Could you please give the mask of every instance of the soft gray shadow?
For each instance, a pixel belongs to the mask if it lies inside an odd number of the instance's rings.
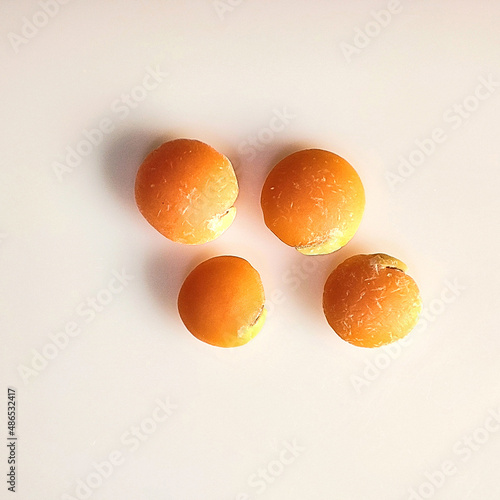
[[[286,157],[296,152],[306,149],[311,149],[317,147],[307,142],[308,143],[296,141],[295,142],[285,143],[280,144],[279,147],[275,147],[269,152],[269,156],[270,164],[268,169],[266,173],[266,176],[277,163]]]
[[[324,286],[328,277],[335,268],[345,260],[352,256],[359,254],[373,253],[364,246],[358,243],[352,241],[336,252],[322,256],[308,256],[302,255],[297,251],[294,260],[294,265],[297,266],[306,277],[301,281],[301,285],[293,292],[297,297],[304,310],[311,313],[315,317],[323,314],[322,301]]]
[[[146,282],[150,290],[152,295],[157,302],[160,308],[169,314],[178,315],[177,304],[177,297],[182,284],[189,273],[192,269],[205,260],[216,255],[213,250],[203,245],[199,246],[186,245],[169,242],[164,251],[158,251],[145,259],[144,268],[144,274],[146,278]]]
[[[146,156],[149,152],[155,149],[164,142],[171,139],[163,134],[157,132],[144,130],[125,131],[122,135],[113,135],[104,147],[101,161],[103,174],[107,187],[118,199],[122,203],[126,206],[135,208],[135,199],[134,190],[135,178],[139,167]]]
[[[300,143],[283,143],[275,142],[268,145],[252,159],[238,152],[237,148],[228,151],[228,157],[231,161],[235,170],[237,176],[239,187],[239,195],[235,205],[240,215],[245,214],[246,218],[253,219],[259,223],[264,224],[260,203],[261,191],[268,174],[277,163],[283,158],[296,151],[307,148],[307,145]]]

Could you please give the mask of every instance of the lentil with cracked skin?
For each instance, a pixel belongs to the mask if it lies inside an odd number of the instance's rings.
[[[328,323],[342,339],[354,345],[365,347],[376,347],[388,344],[403,338],[416,326],[422,307],[422,303],[419,290],[413,278],[406,274],[407,265],[397,259],[385,254],[362,255],[350,257],[338,266],[330,275],[325,284],[323,298],[323,308]]]

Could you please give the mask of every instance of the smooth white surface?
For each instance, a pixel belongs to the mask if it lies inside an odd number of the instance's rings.
[[[498,223],[500,217],[499,136],[500,85],[460,124],[453,109],[474,93],[481,77],[500,82],[500,4],[496,1],[400,1],[401,9],[349,62],[343,53],[343,43],[354,44],[355,31],[373,21],[373,13],[394,4],[383,1],[221,1],[218,9],[213,1],[73,1],[59,7],[59,12],[15,51],[12,39],[42,9],[37,1],[3,2],[1,20],[2,100],[0,179],[0,278],[2,396],[9,385],[18,389],[18,497],[22,500],[76,498],[77,480],[89,478],[94,465],[118,451],[124,460],[92,493],[91,499],[254,500],[401,500],[410,498],[410,489],[437,499],[499,499],[500,428],[487,419],[490,411],[500,412],[498,302],[500,277]],[[197,138],[214,146],[233,160],[241,187],[236,222],[218,241],[196,248],[173,244],[154,231],[140,216],[133,201],[134,174],[144,155],[158,142],[180,136]],[[279,158],[300,147],[322,147],[342,155],[356,167],[366,187],[367,207],[359,233],[344,249],[327,257],[306,257],[283,245],[264,227],[259,204],[260,187],[268,171]],[[328,273],[349,255],[382,251],[404,260],[420,286],[429,317],[394,351],[359,349],[345,343],[330,330],[321,312],[322,287]],[[268,321],[260,335],[246,347],[225,351],[200,343],[185,330],[176,312],[176,294],[189,269],[206,258],[223,252],[245,257],[260,271],[270,303]],[[52,166],[104,119],[114,127],[81,163],[59,181]],[[392,190],[386,176],[438,127],[447,137],[415,171]],[[72,320],[82,329],[47,366],[24,382],[19,372]],[[154,415],[158,397],[178,406],[134,452],[126,433]],[[81,303],[104,292],[112,275],[125,269],[134,279],[92,319]],[[167,75],[133,108],[118,108],[122,94],[130,93],[154,67]],[[277,110],[295,116],[270,138],[264,131]],[[424,483],[447,461],[454,472],[437,487]],[[254,158],[244,141],[259,135],[269,141]],[[302,448],[297,457],[282,453],[285,442]],[[1,397],[1,422],[5,422],[6,396]],[[6,456],[2,455],[0,471],[7,473]],[[0,497],[7,498],[6,484],[1,484]],[[257,478],[264,472],[272,483]]]

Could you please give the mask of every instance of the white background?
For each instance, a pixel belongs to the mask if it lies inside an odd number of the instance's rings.
[[[72,0],[44,18],[41,2],[3,0],[1,13],[0,252],[2,478],[6,473],[6,386],[18,388],[18,498],[29,500],[84,498],[77,481],[91,479],[92,499],[253,500],[312,500],[499,499],[500,427],[490,415],[500,411],[498,303],[500,271],[498,225],[499,217],[500,3],[494,0],[402,1],[381,28],[373,14],[396,4],[385,1],[192,1]],[[235,223],[220,239],[200,247],[187,247],[169,242],[147,224],[133,204],[133,178],[142,158],[157,144],[176,137],[198,138],[231,158],[241,184]],[[268,171],[283,156],[302,147],[326,148],[346,158],[359,172],[367,193],[366,214],[355,238],[337,254],[308,258],[281,243],[264,225],[259,204],[260,189]],[[358,253],[387,252],[405,261],[423,293],[425,317],[406,342],[388,349],[368,350],[347,345],[328,326],[321,310],[322,287],[329,272],[346,257]],[[249,260],[263,277],[270,313],[260,335],[245,347],[223,350],[200,343],[186,331],[176,312],[176,296],[186,274],[200,261],[219,254],[236,254]],[[57,166],[104,118],[112,127],[70,171],[57,174]],[[422,159],[415,141],[431,137],[437,127],[446,136],[419,164],[394,183],[401,157]],[[104,297],[114,271],[134,276],[95,317],[87,313],[87,298]],[[105,462],[114,451],[123,459],[107,478],[96,475],[93,463]],[[151,426],[158,398],[177,407],[165,421]],[[134,451],[126,436],[142,422],[149,433]],[[497,82],[482,101],[473,97],[481,78]],[[265,131],[277,111],[292,116],[277,132]],[[138,89],[151,69],[163,73],[153,90]],[[81,334],[65,341],[62,332],[69,322],[76,322]],[[297,448],[296,456],[283,452],[286,443]],[[130,93],[139,98],[124,107],[122,101]],[[10,498],[2,479],[0,498]],[[464,100],[470,111],[458,118]],[[250,149],[249,140],[256,141],[260,151]],[[62,348],[49,347],[57,336]]]

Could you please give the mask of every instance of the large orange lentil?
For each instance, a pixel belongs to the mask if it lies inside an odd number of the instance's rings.
[[[332,272],[325,283],[323,299],[323,308],[328,323],[342,339],[352,344],[363,347],[376,347],[391,343],[406,336],[417,324],[422,305],[419,290],[414,280],[405,273],[407,266],[399,260],[384,254],[373,254],[371,255],[356,255],[344,261]]]
[[[282,159],[270,172],[263,186],[261,197],[261,204],[265,223],[274,234],[286,244],[296,248],[299,252],[309,255],[325,254],[333,252],[345,245],[354,235],[360,224],[364,210],[365,202],[364,188],[356,171],[346,160],[331,152],[318,149],[309,149],[296,152]]]
[[[162,234],[173,241],[188,244],[201,244],[215,239],[230,226],[235,216],[236,210],[233,205],[238,195],[238,184],[231,162],[223,155],[205,143],[190,139],[177,139],[163,144],[147,156],[138,170],[135,186],[135,197],[138,208],[147,221]]]

